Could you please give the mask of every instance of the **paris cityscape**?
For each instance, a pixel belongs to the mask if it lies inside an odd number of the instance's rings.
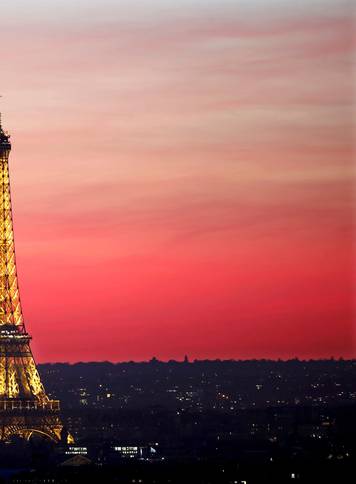
[[[356,473],[355,226],[353,41],[356,15],[351,3],[334,0],[149,0],[30,0],[13,0],[1,6],[2,73],[0,85],[0,484],[91,484],[354,484]]]
[[[64,425],[74,437],[74,444],[61,443],[57,447],[37,449],[38,455],[27,452],[21,458],[25,465],[35,458],[41,461],[33,482],[44,482],[48,478],[55,478],[57,482],[85,482],[89,473],[97,472],[98,478],[112,479],[107,482],[210,482],[214,483],[253,482],[325,482],[329,479],[338,480],[352,470],[355,449],[356,361],[332,360],[306,361],[293,360],[285,361],[256,360],[246,361],[190,361],[187,357],[181,361],[162,362],[153,357],[149,362],[53,364],[38,365],[49,397],[60,397]],[[35,475],[33,471],[14,474],[13,482],[26,482]],[[18,463],[18,455],[5,451],[7,466],[15,456]],[[82,458],[81,466],[73,463]]]

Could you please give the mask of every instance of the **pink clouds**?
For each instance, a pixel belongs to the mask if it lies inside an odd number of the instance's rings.
[[[12,49],[5,49],[2,89],[5,126],[14,134],[11,167],[19,272],[28,328],[35,335],[41,360],[120,359],[181,356],[186,353],[199,357],[320,356],[353,355],[352,259],[353,215],[352,165],[352,78],[350,71],[352,21],[347,8],[331,1],[328,6],[274,7],[267,13],[260,2],[208,3],[202,11],[196,2],[189,2],[186,9],[165,10],[159,2],[138,12],[106,1],[105,6],[80,4],[69,18],[70,5],[66,3],[63,12],[39,23],[35,17],[10,16],[2,25]]]

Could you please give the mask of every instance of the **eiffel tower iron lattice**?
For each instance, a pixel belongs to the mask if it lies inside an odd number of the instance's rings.
[[[34,434],[40,434],[56,441],[60,441],[63,428],[59,414],[60,407],[58,400],[51,400],[46,394],[31,351],[30,344],[31,337],[26,331],[23,319],[17,276],[15,253],[13,225],[8,161],[11,148],[10,137],[3,129],[0,116],[0,262],[0,441],[7,441],[14,435],[28,439]]]

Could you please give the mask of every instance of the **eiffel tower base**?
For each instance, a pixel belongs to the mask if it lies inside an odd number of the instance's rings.
[[[15,436],[21,437],[27,440],[36,435],[50,440],[57,443],[61,441],[63,427],[58,413],[59,407],[59,402],[50,400],[44,404],[40,404],[36,401],[0,401],[0,441],[9,441]]]

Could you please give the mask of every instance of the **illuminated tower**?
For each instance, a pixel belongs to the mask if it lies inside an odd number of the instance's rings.
[[[11,148],[10,137],[2,128],[0,115],[0,257],[0,440],[7,440],[15,434],[28,439],[35,433],[44,435],[58,442],[61,437],[62,426],[59,415],[59,401],[49,399],[44,390],[30,347],[31,336],[26,332],[23,319],[17,277],[12,216],[8,159]]]

